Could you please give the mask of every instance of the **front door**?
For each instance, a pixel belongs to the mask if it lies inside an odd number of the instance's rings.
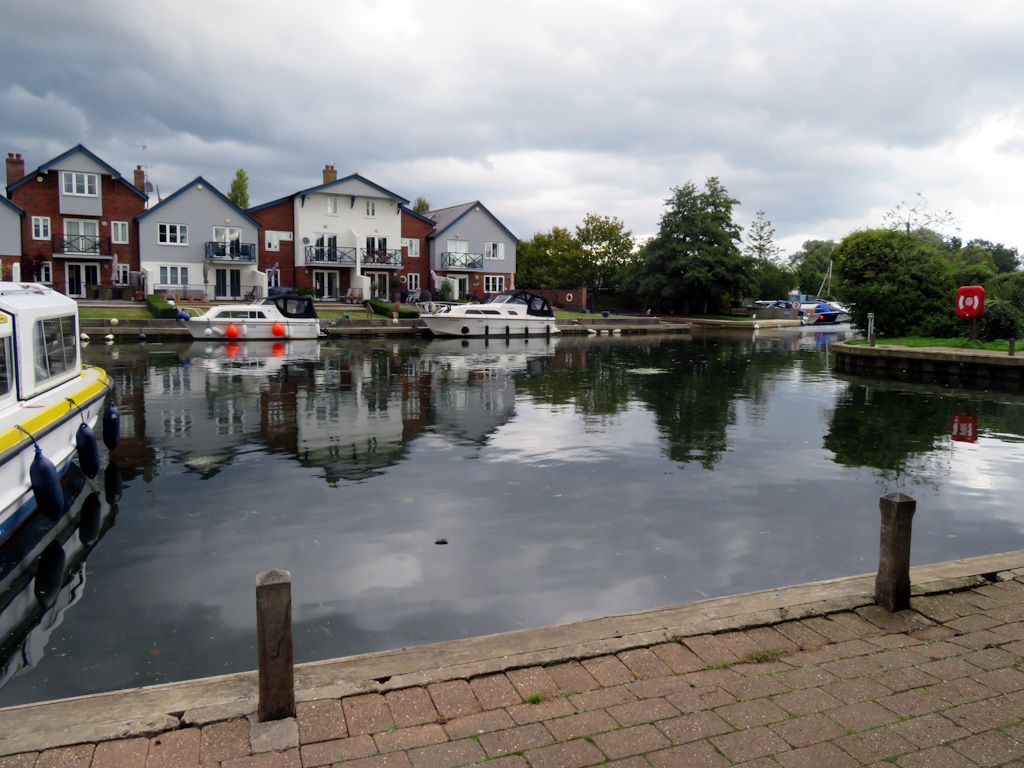
[[[215,298],[224,298],[227,294],[227,270],[222,268],[215,269]]]
[[[368,272],[364,274],[370,279],[370,287],[371,297],[385,301],[389,301],[389,272]]]
[[[319,299],[337,299],[340,295],[340,288],[339,273],[334,270],[314,270],[315,290],[315,296]]]
[[[217,268],[215,271],[215,296],[218,298],[229,298],[240,299],[242,294],[241,289],[241,269]]]
[[[455,276],[454,279],[455,285],[457,292],[457,297],[461,299],[469,295],[469,276]]]
[[[241,286],[241,269],[229,269],[230,293],[231,298],[240,299],[242,295]]]
[[[80,264],[66,264],[66,290],[68,296],[77,298],[84,297],[82,277],[82,270]]]

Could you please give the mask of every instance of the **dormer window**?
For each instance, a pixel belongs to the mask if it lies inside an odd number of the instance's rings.
[[[370,218],[374,218],[376,216],[376,212],[375,201],[367,200],[366,203],[366,217]]]
[[[98,193],[98,178],[97,174],[84,173],[78,172],[62,172],[62,180],[63,192],[65,195],[80,196],[88,196],[95,197]]]

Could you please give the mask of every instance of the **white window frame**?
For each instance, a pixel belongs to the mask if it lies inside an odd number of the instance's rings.
[[[280,252],[280,232],[267,230],[265,233],[265,250],[269,252]]]
[[[371,200],[366,200],[366,218],[376,218],[376,208],[375,201]]]
[[[485,242],[484,247],[484,258],[494,260],[504,260],[505,254],[504,242]]]
[[[420,273],[407,273],[407,284],[406,286],[407,290],[414,291],[420,288]]]
[[[327,215],[332,216],[338,216],[338,198],[335,196],[327,196],[326,211]]]
[[[182,286],[184,287],[188,285],[188,266],[178,265],[159,265],[159,274],[160,280],[159,285],[164,287],[171,286]]]
[[[407,256],[411,258],[418,258],[420,255],[420,242],[418,238],[401,238],[401,245],[407,248]]]
[[[50,284],[52,281],[53,265],[52,261],[45,261],[40,264],[39,269],[39,282]]]
[[[62,190],[64,195],[71,196],[98,197],[99,191],[98,175],[93,173],[62,171]]]
[[[127,221],[111,221],[111,242],[114,244],[129,244],[129,229]]]
[[[268,268],[266,272],[267,276],[267,288],[275,288],[280,286],[280,268]]]
[[[116,266],[113,277],[115,284],[122,285],[128,285],[130,281],[130,265],[127,263],[119,263]]]
[[[158,244],[176,246],[188,246],[188,225],[184,224],[158,223],[157,227],[158,231]],[[172,230],[175,240],[171,239]]]
[[[213,241],[219,243],[228,244],[234,242],[240,242],[241,238],[241,228],[222,225],[215,225],[213,228]]]
[[[484,292],[490,294],[503,292],[505,289],[505,275],[484,275]]]
[[[38,216],[32,216],[32,239],[37,240],[49,240],[51,237],[50,217]]]

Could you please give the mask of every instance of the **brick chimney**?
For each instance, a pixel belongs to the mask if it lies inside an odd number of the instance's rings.
[[[134,171],[134,187],[145,194],[145,172],[140,164],[136,168]]]
[[[6,161],[6,177],[8,186],[18,181],[24,177],[25,173],[25,168],[24,161],[21,154],[8,153]]]
[[[323,183],[328,184],[337,181],[337,172],[334,163],[325,164],[323,171]]]

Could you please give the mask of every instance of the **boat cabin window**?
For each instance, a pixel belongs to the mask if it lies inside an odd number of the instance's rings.
[[[77,346],[76,317],[71,315],[61,317],[44,319],[37,322],[34,329],[33,345],[34,353],[35,380],[37,384],[44,382],[48,379],[65,373],[74,369],[77,364]]]
[[[12,389],[14,381],[13,368],[13,351],[12,346],[13,338],[10,336],[0,339],[0,397],[6,396]]]
[[[471,309],[467,309],[465,312],[466,315],[480,315],[483,313],[479,310]]]
[[[514,310],[510,310],[508,313],[509,315],[514,316],[519,316],[519,312]]]
[[[500,315],[501,313],[500,311],[496,310],[489,310],[485,309],[480,311],[482,314],[487,315]]]

